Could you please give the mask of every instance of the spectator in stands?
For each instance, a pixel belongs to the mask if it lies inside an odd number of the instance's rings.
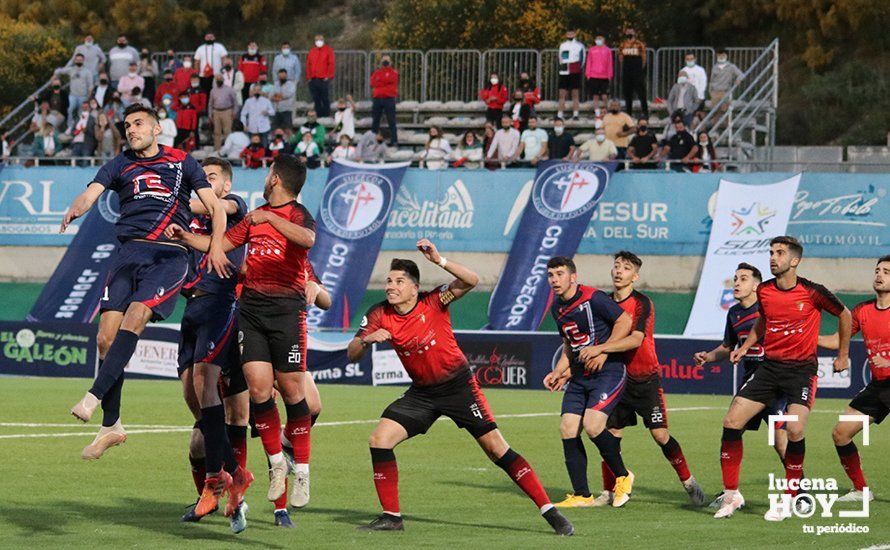
[[[93,77],[93,81],[96,81],[100,70],[106,61],[107,57],[100,47],[94,43],[93,36],[88,34],[84,37],[84,41],[75,48],[73,55],[66,65],[67,68],[74,64],[78,55],[82,56],[83,60],[83,67],[91,73]]]
[[[54,71],[56,75],[67,75],[69,79],[68,102],[68,108],[66,112],[68,119],[68,129],[70,130],[74,125],[82,104],[87,101],[94,84],[93,75],[93,71],[85,67],[84,55],[79,53],[74,56],[74,65]]]
[[[356,149],[352,144],[351,140],[347,134],[341,134],[339,138],[339,144],[335,148],[329,157],[327,164],[330,165],[335,160],[345,160],[350,161],[355,160],[356,154]]]
[[[618,153],[615,144],[606,138],[605,132],[605,128],[600,128],[595,131],[594,138],[587,141],[578,148],[575,161],[605,162],[616,159]]]
[[[61,81],[57,78],[53,77],[50,87],[44,98],[48,103],[50,112],[55,114],[51,117],[53,126],[57,130],[65,130],[67,127],[67,113],[69,112],[68,95],[62,91]]]
[[[144,97],[141,89],[137,86],[132,89],[130,99],[130,104],[138,104],[150,108],[152,107],[150,100]]]
[[[325,43],[323,35],[317,34],[315,38],[314,45],[310,50],[307,57],[307,66],[306,73],[310,94],[313,100],[315,109],[319,116],[324,117],[330,116],[330,82],[335,76],[335,54],[333,49]]]
[[[223,77],[224,84],[232,88],[238,95],[238,104],[241,105],[241,92],[243,88],[243,74],[235,70],[233,62],[230,57],[227,56],[223,58],[222,67],[218,74]]]
[[[154,104],[156,107],[160,106],[162,100],[165,95],[178,96],[178,90],[173,80],[173,73],[169,70],[165,70],[163,74],[163,81],[158,85],[154,95]]]
[[[271,95],[274,84],[268,80],[268,75],[265,71],[259,74],[258,84],[263,94],[267,97]]]
[[[215,84],[210,93],[208,104],[208,112],[213,132],[213,142],[215,150],[219,150],[223,143],[231,132],[233,123],[238,105],[238,97],[233,88],[225,83],[223,75],[221,71],[215,75],[214,80]]]
[[[679,71],[676,83],[672,86],[667,99],[667,110],[672,116],[678,114],[683,117],[685,126],[690,124],[699,104],[694,85],[690,82],[687,74],[686,69]]]
[[[453,167],[462,167],[470,169],[478,169],[482,167],[484,152],[482,144],[475,134],[472,130],[468,130],[463,136],[457,146],[452,153]]]
[[[356,149],[356,161],[366,163],[377,163],[384,162],[386,151],[386,144],[385,146],[386,137],[382,129],[375,132],[369,130],[364,133],[359,140]]]
[[[170,94],[165,94],[162,98],[160,103],[157,108],[159,113],[161,111],[166,111],[169,118],[175,122],[176,117],[175,104],[175,100],[174,98],[179,96],[178,92],[176,95]]]
[[[483,152],[488,150],[494,138],[496,132],[495,127],[493,123],[487,121],[484,125],[483,129],[482,140]]]
[[[116,143],[114,126],[105,112],[100,111],[96,117],[95,136],[97,143],[97,148],[95,155],[103,159],[111,158],[116,152],[115,143]]]
[[[584,71],[583,66],[585,47],[576,37],[578,30],[569,28],[566,32],[566,40],[559,45],[558,110],[557,116],[561,119],[564,115],[565,103],[568,93],[571,92],[573,114],[572,119],[579,120],[579,104],[582,79]]]
[[[605,37],[598,34],[595,39],[595,45],[590,47],[587,53],[585,74],[587,81],[587,93],[593,99],[595,116],[600,117],[600,100],[604,107],[609,101],[609,87],[614,74],[612,50],[605,44]]]
[[[386,54],[381,57],[380,66],[372,74],[370,78],[370,84],[372,92],[372,131],[376,132],[379,128],[382,116],[386,116],[392,142],[390,146],[398,146],[398,140],[396,117],[396,106],[399,83],[399,73],[392,65],[391,55]]]
[[[33,116],[32,116],[29,128],[29,132],[36,135],[42,130],[45,125],[53,125],[58,122],[54,117],[50,110],[49,103],[47,100],[43,99],[39,101],[35,101],[35,107]]]
[[[698,102],[694,110],[698,110],[703,107],[705,96],[708,86],[708,79],[707,74],[704,68],[697,64],[696,56],[689,52],[685,57],[685,71],[690,83],[694,86]]]
[[[126,36],[122,34],[118,36],[116,45],[109,50],[107,58],[108,60],[108,73],[112,87],[116,89],[120,79],[126,75],[131,64],[139,62],[139,52],[134,47],[130,46]]]
[[[186,150],[186,141],[194,138],[194,146],[197,147],[198,135],[198,121],[200,112],[191,102],[191,97],[188,91],[182,91],[179,95],[179,101],[174,108],[176,112],[176,120],[177,134],[175,142],[176,147]]]
[[[660,155],[660,159],[670,161],[670,168],[675,171],[686,171],[689,167],[691,163],[697,156],[699,148],[694,137],[687,131],[682,117],[676,115],[671,119],[675,132],[666,142],[663,147]]]
[[[290,42],[284,41],[281,45],[280,53],[276,55],[273,62],[272,71],[273,74],[279,74],[280,70],[285,70],[287,75],[287,79],[296,85],[300,79],[302,71],[301,63],[298,56],[292,52]]]
[[[504,115],[501,120],[501,128],[496,132],[491,144],[486,154],[486,161],[489,166],[493,166],[499,163],[502,168],[515,162],[518,157],[520,141],[520,133],[517,129],[513,127],[512,119],[509,115]]]
[[[0,137],[0,142],[2,142],[2,156],[0,156],[0,162],[7,163],[9,158],[12,154],[12,149],[11,144],[9,138],[8,132],[4,131]]]
[[[295,139],[302,140],[302,134],[309,132],[312,136],[320,151],[324,149],[327,132],[326,127],[318,122],[317,119],[318,113],[314,110],[309,110],[307,113],[307,120],[299,129],[296,135]]]
[[[552,133],[548,137],[547,158],[554,160],[571,160],[575,153],[575,145],[574,136],[566,130],[563,119],[558,117],[554,121]]]
[[[119,153],[122,148],[125,132],[123,111],[124,113],[124,107],[121,100],[120,93],[115,90],[112,92],[105,111],[112,126],[113,130],[113,140],[114,154]]]
[[[177,130],[175,120],[171,118],[167,109],[161,108],[158,111],[159,124],[161,128],[161,134],[157,137],[158,144],[173,148],[177,134]]]
[[[184,65],[182,62],[176,55],[173,49],[168,49],[166,53],[166,60],[163,64],[162,68],[164,71],[169,70],[173,73]]]
[[[276,129],[273,133],[269,144],[267,148],[267,153],[270,158],[274,159],[280,154],[286,154],[289,146],[285,139],[284,129]]]
[[[695,156],[694,162],[691,168],[693,172],[699,173],[708,173],[716,171],[720,165],[716,162],[717,154],[709,134],[705,131],[700,131],[697,136],[698,150]]]
[[[648,119],[649,115],[646,87],[646,69],[647,57],[646,44],[639,39],[634,28],[629,27],[625,29],[625,39],[620,45],[618,51],[618,57],[622,67],[622,81],[625,109],[629,114],[633,114],[633,100],[635,96],[639,99],[643,118]]]
[[[716,64],[712,67],[709,91],[711,100],[712,108],[718,104],[723,99],[733,86],[739,82],[743,74],[741,70],[734,64],[728,61],[728,55],[725,48],[717,51]],[[721,113],[725,113],[731,106],[731,97],[724,104],[720,105],[719,109]]]
[[[334,127],[332,133],[335,140],[339,140],[342,136],[346,135],[352,140],[355,135],[355,105],[351,95],[348,95],[344,98],[339,98],[338,103],[337,110],[334,114]],[[379,122],[376,127],[372,127],[372,131],[376,132],[379,128]],[[393,122],[393,128],[396,123]]]
[[[249,145],[242,151],[240,156],[246,168],[255,169],[262,167],[267,155],[266,150],[262,142],[264,137],[259,134],[251,134]]]
[[[508,90],[506,86],[500,82],[500,79],[497,73],[491,73],[489,80],[479,92],[479,98],[486,104],[486,120],[494,125],[499,123],[504,113],[504,106],[508,100]]]
[[[110,82],[107,73],[103,72],[100,72],[97,84],[90,94],[90,98],[96,100],[100,108],[104,108],[110,100],[113,90],[110,86]]]
[[[520,73],[519,82],[520,84],[518,90],[522,93],[524,102],[529,108],[529,116],[536,114],[535,109],[536,105],[541,102],[540,93],[540,89],[536,84],[534,79],[530,77],[528,71],[523,71]]]
[[[528,126],[528,121],[531,114],[531,107],[525,103],[523,93],[519,90],[515,90],[513,97],[513,101],[508,111],[513,122],[513,126],[522,133]]]
[[[141,91],[144,86],[144,79],[138,73],[138,62],[131,62],[127,73],[119,78],[117,87],[116,88],[120,95],[125,107],[132,103],[132,90],[138,87]]]
[[[226,139],[224,144],[218,151],[218,155],[223,157],[231,161],[237,161],[240,157],[241,153],[250,143],[250,137],[244,132],[244,128],[239,120],[235,120],[232,127],[232,131]]]
[[[242,90],[242,104],[246,101],[250,94],[250,89],[252,85],[258,83],[260,74],[267,72],[267,69],[265,57],[259,54],[258,46],[256,42],[252,41],[247,45],[247,53],[242,55],[238,63],[238,70],[243,74],[244,86]]]
[[[293,113],[295,106],[296,83],[288,78],[288,74],[286,69],[278,69],[277,74],[278,79],[273,86],[271,96],[271,100],[276,111],[272,122],[273,129],[284,128],[291,128],[293,125]]]
[[[93,156],[97,145],[95,135],[95,117],[92,116],[89,104],[84,101],[79,108],[79,112],[68,133],[72,138],[72,157],[89,157]]]
[[[189,88],[193,77],[199,77],[197,70],[193,67],[193,63],[190,56],[184,56],[182,66],[174,72],[173,77],[177,92],[178,93]]]
[[[605,131],[606,138],[615,144],[618,154],[617,158],[622,159],[626,158],[628,144],[636,129],[636,124],[633,118],[625,112],[620,110],[620,102],[616,99],[608,101],[608,111],[603,117],[603,127]]]
[[[43,126],[39,133],[35,135],[32,145],[32,156],[37,157],[54,157],[61,148],[59,140],[59,134],[52,125],[47,124]]]
[[[246,100],[241,111],[240,119],[246,131],[251,134],[255,134],[260,136],[260,140],[264,147],[268,139],[268,134],[271,128],[271,118],[275,113],[274,107],[267,97],[263,96],[259,84],[256,84],[251,87],[251,97]]]
[[[628,146],[627,155],[632,162],[632,168],[648,169],[652,169],[656,168],[656,164],[652,161],[657,158],[658,150],[658,141],[653,132],[651,132],[648,126],[648,120],[642,119],[637,123],[636,134],[631,140]]]
[[[447,168],[448,164],[447,161],[452,152],[452,148],[447,140],[444,136],[440,127],[436,126],[431,126],[428,133],[428,138],[424,149],[419,156],[420,161],[419,164],[421,168],[426,168],[435,170]]]
[[[306,165],[310,169],[318,168],[321,164],[321,151],[310,132],[306,132],[302,134],[301,139],[297,144],[294,154],[300,158]]]
[[[520,139],[520,148],[519,153],[525,161],[530,163],[532,167],[536,165],[547,157],[548,141],[548,137],[547,132],[537,126],[538,122],[537,116],[531,116],[528,120],[528,128],[522,132]]]
[[[151,102],[154,98],[157,85],[157,77],[160,75],[157,61],[151,59],[149,49],[143,48],[140,53],[140,58],[138,68],[138,74],[144,79],[144,85],[142,88],[143,96]]]
[[[187,91],[189,95],[191,103],[198,112],[199,116],[206,114],[207,108],[208,97],[201,85],[200,78],[194,74],[191,79],[190,86]]]
[[[205,94],[209,94],[212,88],[215,74],[219,73],[222,67],[222,59],[227,56],[228,52],[224,45],[216,41],[215,33],[209,32],[204,35],[204,42],[199,46],[196,49],[193,57],[200,80],[200,86]]]

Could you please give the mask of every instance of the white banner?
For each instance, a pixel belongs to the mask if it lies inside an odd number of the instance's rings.
[[[769,263],[769,241],[774,237],[786,234],[789,219],[800,179],[799,174],[781,182],[765,185],[751,185],[735,183],[721,179],[716,197],[716,203],[711,213],[712,223],[707,252],[693,307],[684,332],[685,336],[722,338],[725,326],[726,312],[735,302],[732,295],[734,271],[739,263],[744,262],[754,265],[762,272],[764,279],[770,278]]]

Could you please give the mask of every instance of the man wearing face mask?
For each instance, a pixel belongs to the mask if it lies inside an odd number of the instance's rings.
[[[628,146],[627,152],[627,156],[632,162],[631,168],[642,169],[655,169],[656,165],[653,161],[658,152],[658,140],[654,133],[649,130],[648,124],[648,120],[642,119],[638,122],[636,134],[631,140]]]
[[[620,110],[620,102],[615,99],[608,101],[608,111],[603,118],[603,127],[607,139],[615,144],[618,152],[618,158],[622,159],[626,158],[626,153],[629,141],[634,134],[636,124],[633,118],[626,113]]]
[[[173,81],[176,86],[177,93],[188,89],[191,85],[192,77],[199,78],[198,72],[194,69],[192,58],[189,56],[185,56],[182,62],[182,66],[173,73]]]
[[[284,41],[281,45],[280,53],[275,56],[272,68],[272,74],[278,74],[282,70],[286,71],[287,80],[292,82],[296,85],[299,81],[301,76],[302,70],[301,64],[298,56],[293,53],[289,41]]]
[[[191,103],[189,94],[186,90],[180,93],[178,102],[174,107],[176,114],[176,121],[177,133],[175,143],[178,148],[185,149],[186,147],[185,143],[194,137],[196,147],[197,146],[198,132],[198,122],[199,112]]]
[[[275,109],[271,102],[268,98],[263,96],[259,85],[253,85],[251,88],[251,97],[245,101],[241,111],[240,119],[247,133],[260,135],[261,143],[265,146],[268,142],[268,134],[271,128],[271,119],[275,114]]]
[[[252,40],[248,45],[246,54],[242,55],[238,63],[238,71],[243,74],[244,86],[242,89],[242,104],[250,95],[250,89],[252,85],[258,82],[260,73],[267,73],[266,58],[259,54],[258,44]]]
[[[130,64],[139,62],[139,51],[135,48],[129,45],[126,35],[120,34],[117,39],[116,45],[109,50],[107,58],[108,60],[108,73],[112,87],[117,89],[118,81],[127,74]]]
[[[581,83],[583,70],[584,46],[576,37],[577,29],[566,29],[566,40],[560,44],[559,48],[558,109],[558,117],[562,118],[565,107],[565,101],[569,91],[571,92],[573,113],[572,119],[579,120],[579,107]]]
[[[372,131],[377,132],[380,126],[382,115],[386,116],[393,145],[397,145],[396,106],[399,82],[399,74],[392,66],[392,59],[388,54],[381,57],[380,67],[373,72],[370,78],[370,84],[372,92]]]
[[[49,104],[49,109],[54,115],[52,118],[57,122],[54,125],[57,130],[65,130],[67,127],[67,114],[69,110],[68,95],[61,90],[61,82],[58,78],[54,77],[52,81],[49,90],[39,99],[45,101]]]
[[[517,129],[513,127],[513,122],[511,117],[505,114],[501,120],[501,127],[496,133],[486,153],[486,162],[489,167],[492,167],[499,163],[502,167],[514,163],[518,157],[521,134]]]
[[[307,113],[307,119],[305,123],[300,126],[299,130],[295,133],[294,138],[299,140],[303,134],[308,132],[312,135],[313,141],[318,145],[319,150],[323,150],[327,132],[326,127],[317,121],[318,113],[314,110],[309,110]]]
[[[132,93],[134,88],[144,89],[145,82],[143,77],[138,74],[138,64],[134,62],[129,65],[128,72],[119,79],[117,90],[120,93],[122,101],[125,107],[133,102]]]
[[[196,68],[200,77],[200,84],[204,93],[209,93],[212,88],[214,80],[214,76],[220,72],[222,68],[222,60],[229,54],[223,44],[217,42],[214,33],[209,32],[205,34],[203,44],[197,47],[194,56],[194,60],[197,66]]]
[[[743,73],[736,65],[728,61],[728,55],[725,48],[717,51],[716,64],[712,67],[709,91],[711,100],[712,107],[715,106],[724,98],[731,88],[739,82]],[[731,107],[731,98],[718,107],[721,112],[725,112]]]
[[[643,118],[648,119],[649,115],[646,91],[646,71],[647,55],[646,44],[639,39],[634,28],[628,26],[625,30],[625,40],[619,45],[618,58],[622,68],[622,80],[625,109],[629,114],[633,114],[633,101],[635,95],[639,100]]]
[[[283,129],[292,127],[292,120],[295,103],[296,85],[294,81],[288,78],[288,72],[284,69],[277,70],[277,79],[272,89],[271,100],[276,110],[272,124],[272,129]]]
[[[190,86],[187,91],[189,95],[191,103],[201,116],[205,114],[207,110],[208,96],[203,90],[200,84],[200,80],[197,76],[193,76],[191,80]]]
[[[704,104],[705,95],[708,85],[708,78],[705,70],[701,66],[697,64],[696,56],[691,53],[685,55],[685,71],[690,83],[695,87],[697,99],[699,103],[694,110],[698,110],[700,105]]]
[[[687,68],[679,72],[677,80],[671,89],[667,101],[667,106],[668,112],[672,115],[678,115],[682,117],[685,125],[689,125],[698,107],[699,102],[694,85],[690,82],[687,73]]]
[[[613,75],[613,57],[611,49],[605,45],[605,38],[601,35],[597,35],[595,39],[595,45],[589,48],[587,55],[585,76],[587,80],[587,93],[593,99],[596,117],[600,115],[600,101],[606,106],[609,96],[609,88]]]
[[[368,130],[361,136],[356,147],[355,154],[355,161],[366,163],[380,163],[384,162],[386,153],[386,137],[383,130],[379,130],[376,133]]]
[[[556,118],[554,121],[553,129],[547,140],[547,158],[554,160],[569,160],[574,156],[576,147],[573,135],[565,129],[563,118]]]
[[[154,102],[154,105],[160,105],[163,97],[168,94],[175,97],[179,93],[173,80],[173,73],[169,70],[164,70],[162,81],[157,87],[153,98]]]
[[[603,162],[609,161],[617,158],[618,152],[615,144],[606,138],[605,132],[604,128],[598,128],[595,133],[594,139],[589,140],[583,144],[578,149],[577,156],[575,160],[580,161]]]
[[[208,104],[208,113],[213,131],[214,150],[219,150],[222,144],[231,132],[237,103],[237,97],[233,88],[225,83],[221,73],[214,76],[214,86],[210,93]]]
[[[83,42],[76,47],[73,55],[66,65],[66,67],[70,67],[76,63],[76,57],[79,55],[83,56],[83,67],[92,74],[94,83],[98,78],[98,74],[100,69],[107,59],[105,54],[98,45],[95,44],[92,35],[86,35]]]
[[[316,34],[314,45],[310,50],[307,57],[306,77],[309,83],[309,90],[314,103],[315,109],[320,117],[330,117],[330,85],[335,73],[335,57],[334,50],[325,43],[323,35]]]
[[[73,66],[59,69],[54,74],[59,75],[63,74],[69,76],[69,85],[68,96],[69,104],[67,112],[69,124],[69,129],[71,129],[75,123],[81,105],[87,101],[90,92],[93,86],[93,72],[85,67],[84,54],[76,54],[74,58],[74,62]]]
[[[105,107],[112,95],[112,91],[107,73],[103,72],[99,74],[98,83],[92,91],[90,95],[90,99],[95,99],[100,108]]]

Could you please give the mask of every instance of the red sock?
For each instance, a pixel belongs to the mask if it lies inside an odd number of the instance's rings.
[[[242,468],[246,469],[247,457],[247,436],[246,438],[247,427],[243,426],[227,425],[227,435],[238,463]]]
[[[860,491],[867,485],[861,465],[860,455],[855,444],[852,442],[844,446],[836,446],[836,450],[839,456],[842,465],[846,473],[853,484],[855,490]]]
[[[395,514],[400,514],[398,486],[398,468],[394,453],[391,449],[370,448],[374,475],[374,482],[378,497],[384,512]]]
[[[539,508],[551,503],[551,502],[538,477],[526,460],[520,455],[511,449],[508,450],[495,464],[504,469],[511,478],[534,502]]]
[[[603,484],[603,490],[606,491],[613,492],[615,485],[616,481],[616,477],[608,466],[605,461],[601,461],[601,468]]]
[[[671,436],[664,446],[662,446],[662,451],[665,457],[675,470],[681,482],[689,480],[692,476],[690,472],[684,455],[678,442]]]
[[[310,459],[311,437],[311,428],[312,420],[309,412],[308,405],[304,398],[301,402],[294,405],[286,405],[287,417],[287,422],[285,428],[285,435],[292,445],[294,454],[294,461],[299,464],[308,464]]]
[[[260,436],[264,448],[267,454],[271,456],[282,452],[281,439],[281,425],[279,413],[275,400],[270,398],[267,402],[259,404],[252,404],[255,424]]]
[[[798,441],[788,441],[785,462],[786,479],[789,480],[789,489],[785,492],[789,494],[795,495],[800,491],[792,490],[790,482],[794,479],[800,480],[803,476],[803,465],[805,454],[805,439]]]
[[[279,498],[274,501],[274,510],[287,510],[288,490],[288,480],[286,477],[285,482],[285,490]]]
[[[189,459],[191,466],[191,472],[196,489],[199,496],[201,495],[203,491],[206,475],[205,458],[195,458],[190,455]]]
[[[739,485],[739,476],[743,453],[743,446],[742,435],[743,431],[729,428],[724,428],[721,444],[721,466],[723,477],[724,488],[728,490],[737,490]]]

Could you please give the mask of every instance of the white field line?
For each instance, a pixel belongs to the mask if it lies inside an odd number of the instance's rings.
[[[143,434],[189,432],[194,428],[190,426],[178,426],[135,424],[125,425],[128,434]],[[56,433],[15,434],[0,435],[0,439],[14,439],[60,437],[82,436],[95,435],[95,432],[64,432]],[[0,427],[67,428],[81,428],[82,424],[37,423],[0,422]],[[338,426],[372,424],[376,424],[380,418],[376,419],[320,422],[315,425],[319,427],[328,426]],[[527,418],[558,416],[559,412],[543,412],[541,413],[524,413],[495,415],[496,419]],[[679,412],[712,411],[726,410],[722,407],[680,407],[669,409],[668,413]],[[817,410],[811,412],[834,414],[839,414],[839,411]],[[444,416],[440,420],[445,420]]]

